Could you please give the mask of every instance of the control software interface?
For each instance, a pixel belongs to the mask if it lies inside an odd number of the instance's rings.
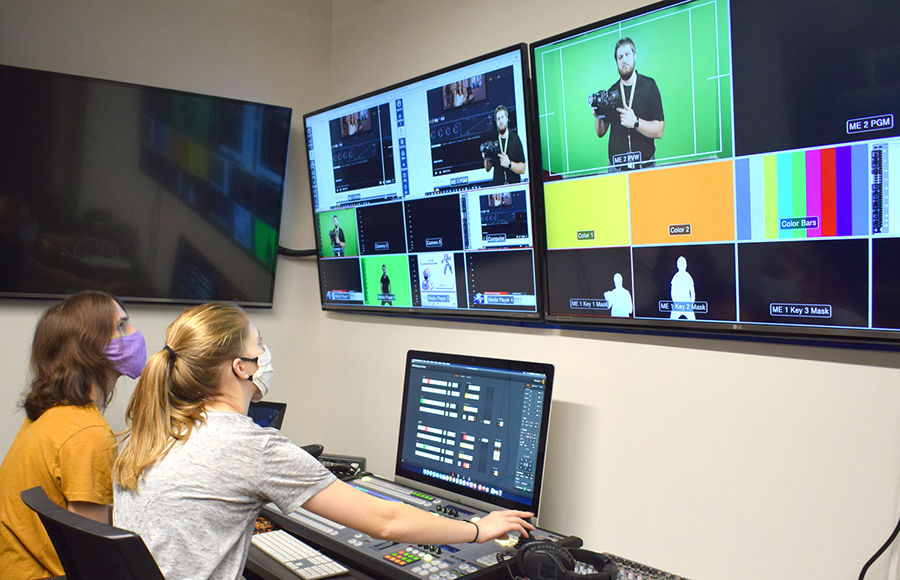
[[[641,10],[532,45],[534,84],[538,111],[546,222],[549,319],[559,321],[667,325],[683,328],[724,328],[888,338],[900,327],[900,272],[895,263],[900,244],[900,201],[892,194],[900,192],[900,70],[898,66],[900,11],[896,2],[865,0],[827,11],[816,0],[788,0],[776,4],[755,0],[694,0]]]
[[[396,475],[437,487],[465,497],[495,505],[537,513],[548,424],[553,372],[553,365],[410,351],[407,360]]]
[[[395,310],[499,316],[539,317],[535,268],[531,183],[525,98],[523,45],[431,74],[306,116],[305,121],[319,260],[322,307],[333,309]]]

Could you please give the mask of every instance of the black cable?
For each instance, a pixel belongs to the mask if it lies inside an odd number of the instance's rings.
[[[886,542],[870,559],[863,567],[858,580],[863,580],[868,569],[883,553],[895,539],[900,531],[900,521],[898,521],[897,525]]]
[[[515,555],[513,554],[501,552],[497,552],[495,556],[498,564],[503,565],[505,564],[511,580],[524,580],[519,576],[514,574],[512,570],[510,562],[515,559]]]
[[[317,256],[318,253],[316,249],[300,250],[295,250],[289,249],[278,245],[278,254],[283,255],[289,257],[306,257]]]

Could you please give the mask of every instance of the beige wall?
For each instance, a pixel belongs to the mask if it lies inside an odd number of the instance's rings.
[[[900,514],[900,362],[894,353],[630,335],[324,313],[319,309],[315,266],[311,261],[279,259],[274,310],[251,312],[272,349],[277,372],[271,398],[289,402],[287,434],[299,443],[318,441],[334,452],[366,455],[374,472],[392,474],[404,355],[413,348],[539,360],[554,363],[557,370],[541,524],[555,530],[582,536],[588,548],[611,551],[700,580],[790,579],[800,576],[825,580],[852,578],[887,537]],[[537,2],[398,0],[194,0],[150,2],[7,0],[0,5],[0,62],[217,94],[292,106],[295,114],[282,244],[296,249],[313,243],[301,125],[302,113],[518,42],[529,42],[638,6],[641,0]],[[0,398],[0,434],[0,451],[7,449],[21,420],[13,406],[24,384],[28,345],[37,315],[46,303],[4,302],[0,306],[0,360],[5,370]],[[151,351],[162,346],[165,327],[179,311],[178,307],[130,307],[133,322],[146,334]],[[124,379],[107,419],[118,429],[132,383]],[[897,578],[892,550],[868,572],[871,579]]]
[[[327,1],[309,0],[130,1],[96,0],[74,2],[11,0],[0,3],[0,63],[179,89],[293,107],[294,114],[281,244],[292,248],[311,247],[313,241],[301,114],[326,102],[332,6]],[[318,383],[318,328],[320,316],[314,261],[280,259],[278,265],[274,309],[252,311],[279,361],[283,392],[292,390],[292,383]],[[0,360],[8,371],[0,388],[0,453],[6,453],[23,419],[14,407],[25,384],[30,342],[38,315],[50,304],[43,301],[3,301],[0,306]],[[182,309],[176,306],[135,306],[128,307],[133,322],[144,334],[151,352],[163,347],[166,328]],[[105,415],[115,430],[124,429],[124,411],[135,382],[121,378],[115,400]],[[298,397],[290,407],[296,423],[295,438],[306,439],[305,418],[313,410]]]

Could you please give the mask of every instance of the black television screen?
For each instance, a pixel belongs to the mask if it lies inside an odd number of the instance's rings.
[[[227,299],[251,306],[272,306],[273,292],[291,116],[291,109],[210,96],[0,65],[0,242],[0,297],[60,297],[85,289],[103,289],[130,301],[193,303]]]
[[[324,309],[413,314],[537,318],[541,316],[536,270],[528,132],[527,63],[523,45],[499,51],[304,116],[317,237],[322,304]]]
[[[554,368],[551,364],[429,352],[409,351],[407,357],[395,474],[399,477],[454,493],[470,500],[490,505],[538,513],[549,424]]]
[[[691,0],[656,4],[532,44],[531,53],[539,135],[547,245],[547,319],[553,321],[684,332],[721,332],[736,336],[770,336],[883,342],[897,339],[900,274],[889,258],[900,244],[900,200],[892,202],[892,191],[900,192],[900,130],[894,121],[900,110],[900,4],[873,0],[824,7],[814,0]]]

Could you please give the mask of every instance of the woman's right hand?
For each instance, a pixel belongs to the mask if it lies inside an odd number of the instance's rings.
[[[493,511],[483,518],[475,522],[478,527],[478,533],[477,542],[482,543],[496,539],[508,539],[508,532],[517,531],[522,537],[528,537],[528,532],[536,528],[525,519],[533,517],[534,513],[514,510]]]

